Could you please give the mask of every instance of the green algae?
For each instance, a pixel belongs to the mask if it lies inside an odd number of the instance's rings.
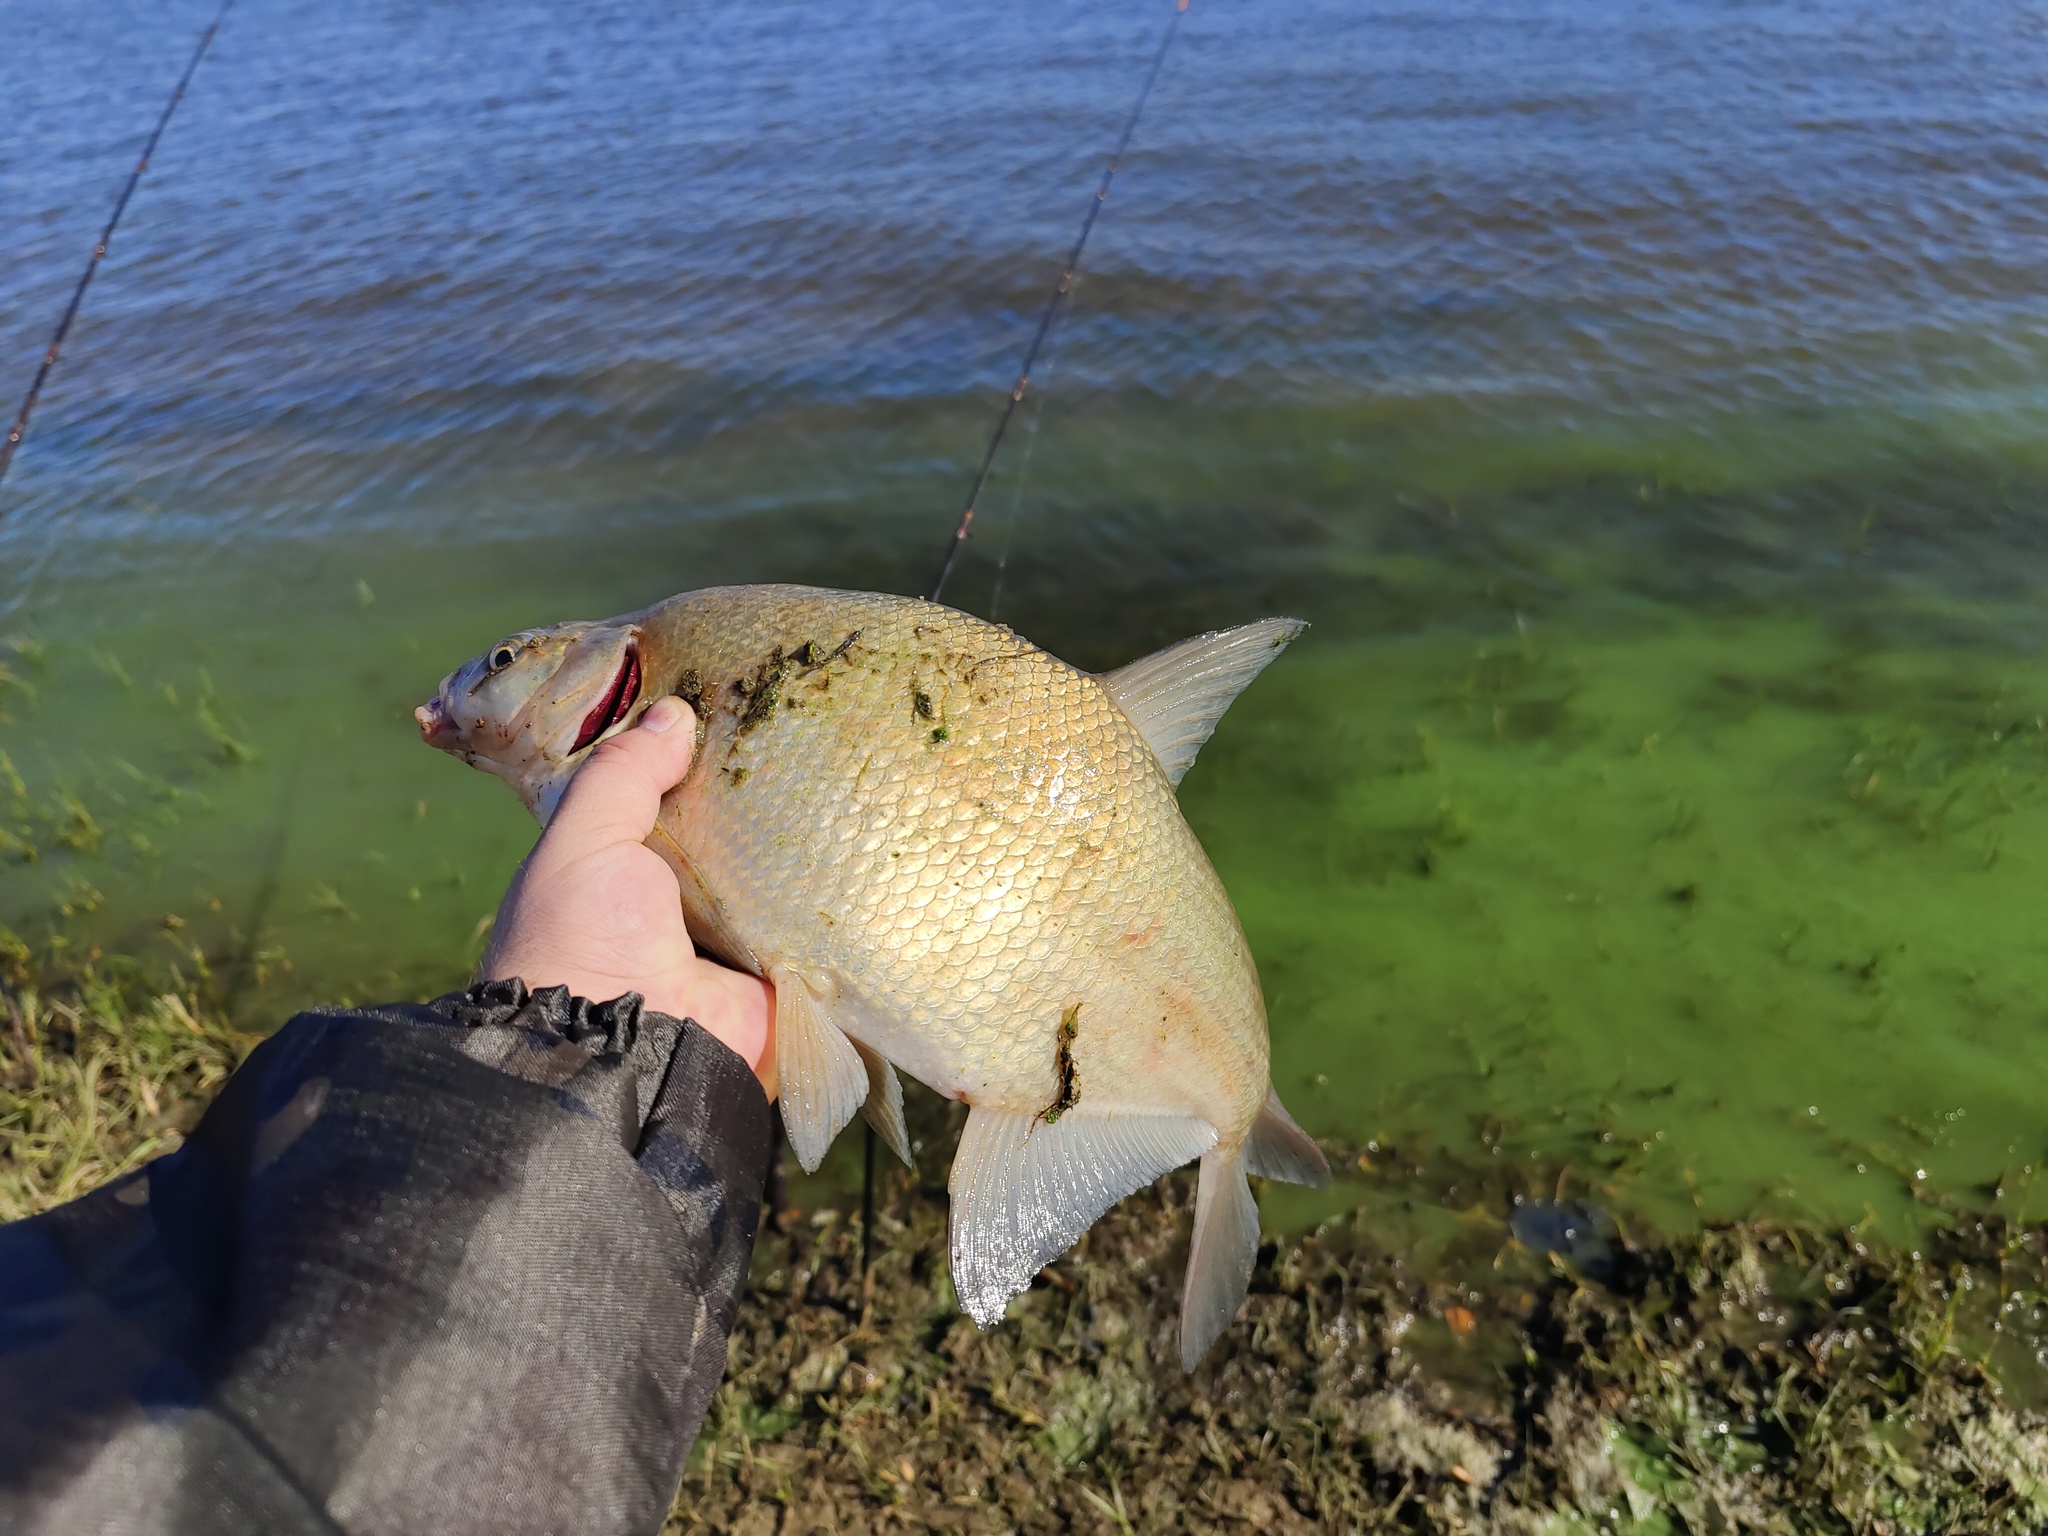
[[[2041,786],[2048,767],[2048,673],[2010,652],[1858,645],[1818,619],[1678,616],[1603,625],[1547,621],[1477,637],[1470,629],[1300,645],[1236,707],[1186,783],[1183,804],[1232,891],[1263,969],[1283,1096],[1315,1131],[1598,1172],[1601,1199],[1668,1227],[1752,1212],[1835,1222],[1909,1217],[1923,1189],[2024,1203],[2043,1155],[2026,1086],[2048,1067],[2048,965],[2032,942],[2028,900],[2048,846]],[[305,763],[289,825],[288,777],[219,749],[205,721],[141,691],[132,711],[164,722],[129,770],[28,746],[25,768],[58,768],[7,817],[13,891],[41,882],[45,941],[118,947],[125,921],[165,960],[191,941],[266,946],[298,963],[283,990],[248,997],[273,1015],[321,987],[425,993],[456,983],[529,832],[511,798],[427,755],[395,721],[412,689],[342,711],[367,728],[292,744],[293,709],[261,750]],[[285,867],[267,905],[243,875],[280,856]],[[174,944],[155,926],[169,912],[203,930]]]
[[[1234,706],[1184,785],[1183,804],[1238,903],[1266,985],[1281,1092],[1319,1134],[1397,1147],[1419,1169],[1511,1163],[1667,1233],[1735,1215],[1881,1228],[1900,1243],[1939,1212],[2044,1213],[2035,1172],[2048,1158],[2025,1088],[2044,1067],[2043,962],[2026,917],[2048,830],[2040,798],[2048,706],[2030,510],[2048,504],[2048,479],[2025,443],[1961,438],[1954,423],[1731,419],[1706,430],[1519,433],[1383,409],[1234,406],[1203,415],[1130,403],[1052,408],[1007,572],[1005,621],[1083,666],[1108,667],[1191,632],[1270,612],[1297,612],[1316,626]],[[222,954],[237,1022],[262,1029],[309,1000],[431,994],[461,982],[533,827],[502,788],[418,744],[409,714],[450,666],[511,629],[627,610],[681,587],[755,578],[914,589],[959,414],[877,408],[736,424],[650,500],[647,463],[473,491],[505,527],[545,491],[571,533],[468,542],[457,552],[333,534],[311,547],[259,544],[173,570],[173,554],[40,595],[0,659],[30,686],[0,688],[0,921],[47,962],[121,953],[157,969]],[[1329,1197],[1275,1197],[1272,1220],[1307,1224],[1373,1192],[1348,1176]],[[993,563],[977,549],[955,588],[964,606],[986,608]]]
[[[2031,902],[2048,856],[2048,671],[2005,654],[1852,647],[1817,622],[1743,617],[1608,634],[1538,629],[1482,641],[1460,633],[1304,651],[1254,692],[1190,778],[1183,802],[1231,888],[1263,966],[1283,1095],[1312,1129],[1585,1171],[1606,1201],[1677,1230],[1699,1217],[1762,1214],[1848,1224],[1871,1210],[1896,1219],[1928,1188],[2023,1203],[2043,1151],[2031,1086],[2048,1067],[2048,966],[2032,939]]]

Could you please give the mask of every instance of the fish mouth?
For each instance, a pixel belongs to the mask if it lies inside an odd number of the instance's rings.
[[[628,715],[638,700],[642,678],[641,665],[637,647],[629,645],[620,666],[605,695],[586,717],[570,752],[571,757],[589,746]]]
[[[413,712],[422,737],[428,744],[450,750],[458,734],[455,723],[438,696]]]

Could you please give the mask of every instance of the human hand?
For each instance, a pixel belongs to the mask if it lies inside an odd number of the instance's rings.
[[[670,696],[654,703],[635,727],[601,744],[577,771],[541,838],[516,875],[503,901],[479,973],[482,979],[522,978],[531,989],[563,984],[574,994],[598,1003],[635,990],[654,1010],[695,1021],[742,1057],[774,1097],[773,992],[768,982],[697,956],[685,923],[676,875],[647,844],[663,795],[683,779],[693,756],[696,718],[687,703]]]

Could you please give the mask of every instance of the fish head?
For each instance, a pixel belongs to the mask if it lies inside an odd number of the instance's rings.
[[[640,630],[632,620],[567,623],[508,636],[446,676],[433,699],[413,712],[424,741],[508,781],[529,809],[545,826],[575,770],[592,747],[625,727],[642,701],[644,679]]]

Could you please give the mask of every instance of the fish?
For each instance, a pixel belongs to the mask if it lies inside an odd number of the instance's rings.
[[[1228,894],[1178,807],[1176,788],[1231,700],[1307,626],[1281,617],[1193,637],[1104,675],[1083,672],[996,623],[922,599],[779,584],[691,590],[624,617],[519,631],[455,670],[415,715],[425,741],[507,781],[543,826],[587,754],[669,693],[697,712],[697,751],[685,779],[665,796],[649,843],[676,871],[687,925],[702,951],[772,983],[781,1110],[791,1148],[808,1172],[857,1113],[909,1164],[900,1072],[969,1107],[948,1181],[950,1270],[961,1305],[982,1329],[1116,1202],[1191,1161],[1201,1164],[1180,1321],[1181,1366],[1191,1372],[1240,1310],[1260,1244],[1259,1216],[1247,1175],[1324,1186],[1329,1167],[1272,1089],[1266,1010],[1253,958]]]

